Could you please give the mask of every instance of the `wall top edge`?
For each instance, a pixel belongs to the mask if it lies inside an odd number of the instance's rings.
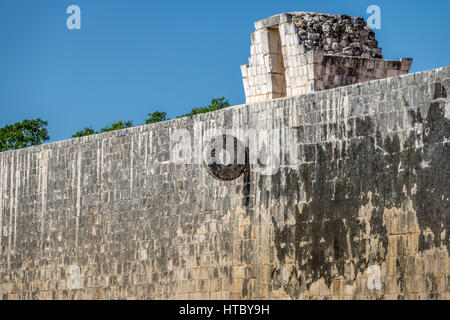
[[[329,17],[341,17],[358,18],[362,18],[360,17],[351,16],[344,14],[331,14],[315,12],[299,11],[293,11],[291,12],[281,13],[259,20],[255,22],[255,29],[258,30],[275,26],[282,24],[282,23],[291,22],[293,17],[301,15],[306,15],[308,14],[313,15],[317,15]]]
[[[147,132],[158,129],[172,127],[177,125],[182,126],[188,123],[193,123],[201,119],[214,114],[223,112],[227,110],[243,108],[247,106],[258,105],[276,102],[278,103],[289,100],[302,98],[308,100],[312,100],[316,98],[323,97],[335,92],[346,91],[350,88],[354,88],[373,85],[391,82],[400,79],[406,80],[434,73],[439,74],[443,74],[443,78],[450,78],[450,66],[448,66],[395,77],[365,82],[312,93],[303,95],[286,97],[254,103],[250,103],[231,106],[223,109],[203,114],[173,119],[157,123],[147,125],[143,125],[125,129],[104,133],[83,137],[53,142],[21,149],[0,152],[1,157],[15,154],[19,154],[37,153],[46,150],[56,149],[62,147],[73,146],[92,142],[101,141],[110,138],[114,138],[142,132]]]

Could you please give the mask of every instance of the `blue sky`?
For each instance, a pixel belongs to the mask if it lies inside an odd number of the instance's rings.
[[[86,126],[93,126],[98,129],[118,120],[133,120],[136,125],[144,123],[147,114],[156,110],[167,111],[169,118],[189,112],[193,107],[207,105],[213,97],[226,96],[233,105],[245,102],[239,66],[246,63],[250,52],[250,35],[254,30],[253,22],[282,12],[297,11],[309,11],[367,17],[366,8],[372,4],[380,6],[382,15],[382,29],[375,32],[385,59],[415,58],[411,72],[436,68],[450,65],[450,29],[449,24],[450,2],[445,0],[415,1],[378,1],[324,0],[320,1],[278,0],[213,1],[84,0],[0,0],[0,127],[10,123],[39,117],[48,121],[51,141],[67,139],[76,131]],[[81,8],[82,30],[68,30],[66,8],[73,3]]]

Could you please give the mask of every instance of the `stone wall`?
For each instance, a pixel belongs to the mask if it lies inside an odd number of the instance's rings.
[[[450,67],[262,103],[237,106],[211,113],[0,154],[0,299],[368,299],[450,299],[449,257],[450,127]],[[208,168],[195,158],[210,140],[205,131],[228,129],[248,148],[243,171],[239,166]],[[184,159],[189,161],[175,163],[180,150],[189,151]],[[239,134],[240,130],[257,133],[257,140]],[[267,132],[277,139],[260,139]],[[218,180],[225,174],[231,181]]]
[[[241,70],[247,103],[261,102],[277,98],[295,96],[362,82],[407,74],[412,64],[412,59],[405,58],[400,61],[384,61],[373,31],[366,24],[363,18],[314,13],[293,12],[281,14],[259,21],[255,23],[255,31],[251,37],[251,51],[248,65],[242,65]],[[319,62],[320,69],[316,68]]]
[[[310,63],[302,68],[310,68],[313,72],[304,73],[309,75],[309,79],[314,85],[313,92],[335,88],[341,86],[364,82],[407,74],[411,66],[411,61],[408,59],[403,59],[399,61],[376,59],[364,59],[357,57],[326,55],[321,52],[317,52],[309,59]]]

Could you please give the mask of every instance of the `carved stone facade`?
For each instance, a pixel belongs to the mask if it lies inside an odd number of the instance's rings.
[[[315,92],[352,84],[406,74],[409,72],[413,59],[404,58],[399,61],[382,60],[382,55],[373,31],[366,24],[364,19],[340,15],[331,15],[312,13],[295,12],[281,14],[259,21],[255,23],[255,31],[251,38],[251,55],[249,59],[249,64],[241,67],[246,98],[246,103],[251,103]]]

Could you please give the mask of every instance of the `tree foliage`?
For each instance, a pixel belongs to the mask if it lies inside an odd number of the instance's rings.
[[[76,132],[72,137],[75,138],[101,133],[123,129],[133,127],[133,122],[121,120],[117,122],[107,126],[102,129],[98,132],[91,127],[86,127],[82,130]],[[190,113],[178,117],[178,118],[200,114],[218,110],[225,108],[230,106],[229,100],[224,97],[212,99],[208,106],[202,107],[193,108]],[[157,111],[148,114],[148,118],[145,120],[145,124],[150,124],[168,120],[166,112],[161,111]]]
[[[82,130],[78,131],[73,135],[71,136],[74,138],[78,138],[86,136],[113,131],[118,130],[129,128],[134,126],[132,121],[125,121],[121,120],[117,122],[107,126],[103,128],[99,131],[94,131],[96,130],[92,127],[86,127]]]
[[[46,127],[48,124],[48,122],[39,118],[32,120],[25,120],[11,125],[7,125],[0,129],[0,152],[10,150],[23,148],[42,144],[44,142],[50,139]]]
[[[132,121],[128,121],[124,122],[125,121],[121,120],[117,122],[102,128],[100,132],[103,133],[113,131],[120,130],[128,128],[133,127],[133,123]]]
[[[167,119],[167,116],[166,112],[154,111],[156,112],[151,113],[148,114],[149,118],[144,122],[147,124],[155,123],[168,120]]]
[[[93,135],[98,133],[91,127],[86,127],[82,130],[78,131],[73,135],[71,136],[74,138],[79,138],[85,136]]]
[[[0,128],[0,152],[8,150],[17,149],[41,144],[45,141],[49,140],[48,132],[46,128],[48,123],[38,118],[34,120],[26,120]],[[120,120],[97,131],[91,126],[78,131],[71,136],[74,138],[78,138],[91,135],[129,128],[133,126],[133,121],[126,121]],[[212,99],[209,105],[204,107],[197,107],[192,109],[190,113],[178,117],[192,116],[222,109],[230,106],[229,100],[224,97]],[[160,111],[156,111],[148,114],[149,118],[144,121],[147,124],[155,123],[168,120],[166,112]]]
[[[209,106],[209,111],[214,111],[222,109],[230,106],[230,104],[229,100],[224,97],[220,97],[222,98],[213,98]]]
[[[190,113],[180,116],[178,118],[182,117],[189,116],[206,113],[209,112],[219,110],[230,106],[229,100],[224,97],[220,97],[222,98],[213,98],[209,106],[203,107],[197,107],[192,109]]]

